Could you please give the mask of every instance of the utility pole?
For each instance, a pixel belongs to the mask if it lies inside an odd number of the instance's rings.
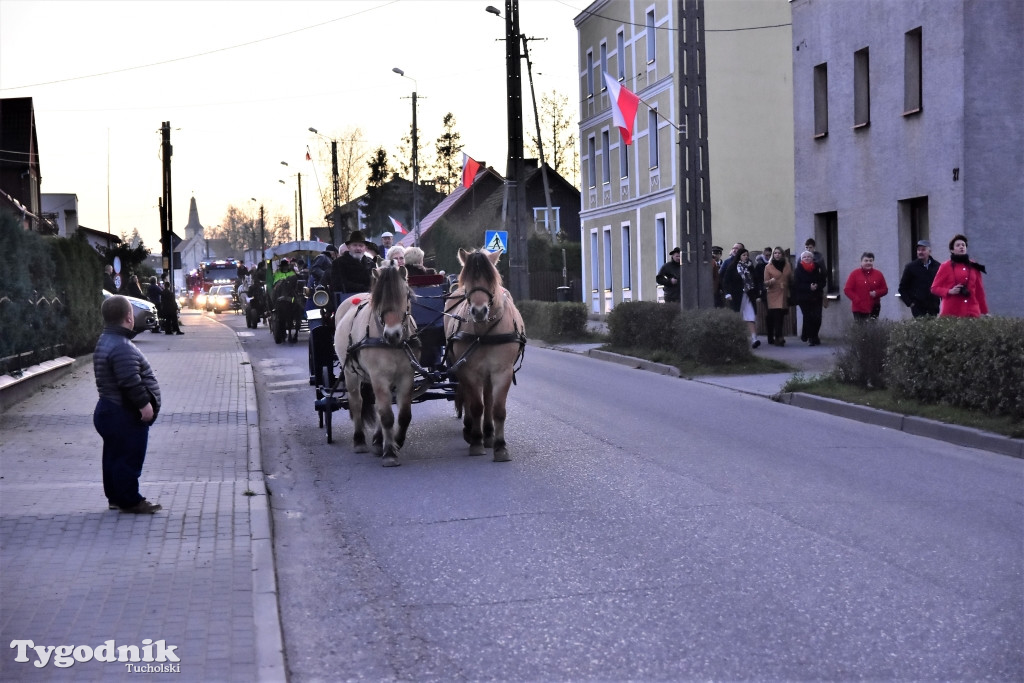
[[[299,239],[301,242],[304,238],[304,227],[303,214],[302,195],[301,176],[301,172],[297,173],[298,189],[298,200],[299,222]]]
[[[508,138],[508,156],[506,174],[506,194],[509,206],[508,213],[510,290],[514,299],[518,301],[529,299],[528,248],[525,215],[525,188],[524,184],[521,66],[518,0],[506,0],[505,4]]]
[[[260,206],[260,223],[261,245],[261,258],[264,263],[266,261],[265,250],[265,232],[264,211],[264,207],[262,203]]]
[[[420,235],[418,219],[418,191],[419,181],[418,148],[417,105],[417,92],[415,89],[412,94],[412,169],[413,175],[412,198],[412,225],[414,233],[414,243],[418,248],[420,244]]]
[[[171,175],[171,157],[173,152],[170,140],[170,122],[165,120],[162,124],[162,187],[163,191],[161,205],[161,230],[162,254],[164,270],[168,275],[168,282],[173,292],[174,287],[173,268],[173,229]]]
[[[550,190],[545,159],[539,118],[532,74],[532,65],[529,54],[528,45],[528,40],[547,40],[522,36],[523,51],[526,59],[532,102],[537,134],[537,143],[539,155],[539,160],[546,206],[546,217],[545,224],[552,238],[556,235],[551,229],[551,222],[552,208]]]
[[[332,194],[334,207],[332,213],[333,217],[334,239],[336,244],[345,243],[349,237],[347,228],[341,226],[340,215],[340,193],[337,148],[337,141],[333,139],[331,141],[332,165]]]
[[[678,14],[684,23],[686,40],[678,40],[679,53],[677,63],[679,69],[678,88],[679,111],[683,112],[685,137],[679,141],[680,163],[684,185],[677,194],[685,204],[680,227],[680,244],[683,250],[681,261],[681,308],[686,309],[711,308],[714,304],[712,286],[710,249],[712,245],[708,157],[707,100],[705,70],[704,23],[704,0],[678,0]]]

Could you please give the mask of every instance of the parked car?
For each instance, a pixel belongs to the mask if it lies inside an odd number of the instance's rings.
[[[161,324],[156,306],[151,302],[147,300],[129,296],[125,296],[133,306],[134,322],[134,331],[139,332],[148,329],[155,333],[160,332]],[[103,295],[104,301],[114,295],[107,290],[103,290]]]
[[[207,296],[205,307],[207,311],[211,311],[215,313],[220,313],[231,309],[235,307],[235,289],[233,285],[218,285],[211,288]]]

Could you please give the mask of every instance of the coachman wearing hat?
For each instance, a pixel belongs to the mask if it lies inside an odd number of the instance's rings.
[[[346,252],[334,260],[331,266],[331,285],[334,293],[356,293],[369,291],[374,261],[366,254],[367,242],[363,233],[355,229],[345,243],[348,248]]]
[[[906,265],[901,276],[898,289],[902,302],[911,309],[912,316],[916,318],[924,316],[938,316],[940,307],[940,299],[931,293],[931,288],[940,264],[931,257],[930,241],[925,240],[918,240],[916,247],[917,258]]]
[[[670,259],[661,268],[656,277],[656,283],[663,285],[665,302],[679,302],[681,298],[681,249],[677,247],[670,251]]]

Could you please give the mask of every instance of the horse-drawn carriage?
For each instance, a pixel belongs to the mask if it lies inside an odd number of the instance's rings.
[[[338,297],[333,326],[323,324],[310,328],[310,381],[316,388],[315,407],[321,427],[325,427],[328,444],[333,441],[332,413],[347,408],[354,424],[354,451],[381,454],[385,467],[398,465],[398,453],[405,440],[413,403],[438,399],[455,402],[457,413],[463,417],[463,434],[472,455],[483,455],[486,448],[494,448],[494,461],[510,460],[504,438],[505,401],[527,341],[523,323],[494,266],[500,253],[459,251],[464,265],[457,285],[451,292],[443,276],[406,276],[404,267],[386,265],[375,270],[372,292]],[[317,292],[313,300],[326,309],[327,292]],[[397,421],[391,405],[398,405]]]

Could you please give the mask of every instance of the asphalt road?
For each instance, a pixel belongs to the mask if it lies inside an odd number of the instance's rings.
[[[543,681],[638,680],[1021,680],[1024,676],[1024,461],[871,426],[730,391],[531,346],[510,397],[507,433],[512,463],[468,457],[451,405],[443,402],[416,404],[401,467],[386,469],[373,456],[352,454],[346,414],[335,413],[335,443],[329,446],[317,422],[306,374],[305,332],[298,346],[275,345],[264,327],[250,335],[242,320],[224,317],[241,332],[254,367],[260,406],[264,466],[271,491],[281,607],[290,680]]]

